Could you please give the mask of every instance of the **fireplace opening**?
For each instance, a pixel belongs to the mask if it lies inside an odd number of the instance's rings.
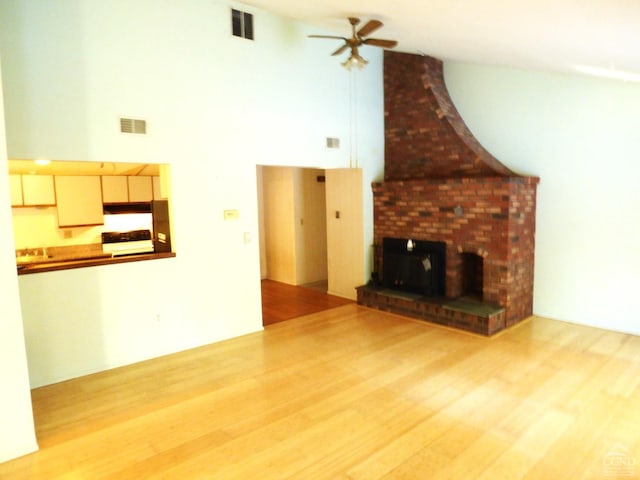
[[[482,301],[483,297],[483,258],[477,254],[471,253],[461,253],[462,263],[462,296],[466,297],[470,297],[477,300]]]
[[[383,260],[382,271],[383,275],[382,282],[384,287],[397,290],[421,294],[427,296],[445,296],[445,270],[446,244],[442,242],[437,242],[404,238],[383,238]]]

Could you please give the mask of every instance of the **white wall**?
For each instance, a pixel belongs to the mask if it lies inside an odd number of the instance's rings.
[[[349,75],[330,54],[336,45],[306,37],[318,30],[248,7],[240,7],[254,14],[255,42],[231,37],[229,3],[209,0],[109,0],[68,0],[53,2],[46,0],[0,0],[0,48],[3,54],[9,156],[16,158],[49,157],[54,159],[170,163],[176,258],[20,276],[19,282],[32,387],[243,334],[261,329],[256,164],[328,168],[349,166]],[[381,50],[367,47],[362,52],[371,62],[358,76],[358,160],[365,173],[365,239],[372,242],[373,218],[370,182],[383,174],[383,107]],[[147,119],[148,135],[125,135],[118,132],[119,115]],[[341,149],[326,149],[326,136],[341,138]],[[224,209],[238,209],[238,220],[223,221]],[[254,242],[243,244],[243,232],[249,232]]]
[[[0,317],[0,391],[0,457],[0,462],[37,450],[27,372],[27,362],[16,272],[11,215],[5,135],[2,95],[0,90],[0,239],[0,286],[2,307]]]
[[[640,228],[638,182],[640,175],[640,134],[640,85],[587,77],[516,70],[447,62],[445,66],[445,80],[453,100],[468,126],[482,144],[503,163],[521,173],[539,176],[541,180],[538,190],[534,310],[538,315],[632,333],[640,335],[640,317],[636,298],[640,277]]]

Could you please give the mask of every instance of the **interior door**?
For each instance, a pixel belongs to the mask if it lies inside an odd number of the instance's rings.
[[[353,300],[357,299],[355,288],[365,283],[364,253],[362,169],[357,168],[347,169],[327,169],[325,173],[326,179],[327,240],[328,288],[328,293]]]

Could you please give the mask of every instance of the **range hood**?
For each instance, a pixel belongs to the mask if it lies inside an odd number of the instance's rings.
[[[103,205],[103,212],[105,215],[114,214],[121,214],[144,213],[152,213],[151,202],[136,202],[134,203],[112,203]]]

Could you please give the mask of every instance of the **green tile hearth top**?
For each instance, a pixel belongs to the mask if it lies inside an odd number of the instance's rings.
[[[377,290],[377,293],[384,295],[388,297],[404,299],[409,300],[416,300],[424,298],[424,296],[420,294],[402,291],[390,289],[386,289]]]
[[[481,317],[487,318],[493,315],[503,312],[506,308],[482,303],[477,301],[460,298],[454,300],[448,301],[442,305],[443,309],[457,311],[474,315]]]

